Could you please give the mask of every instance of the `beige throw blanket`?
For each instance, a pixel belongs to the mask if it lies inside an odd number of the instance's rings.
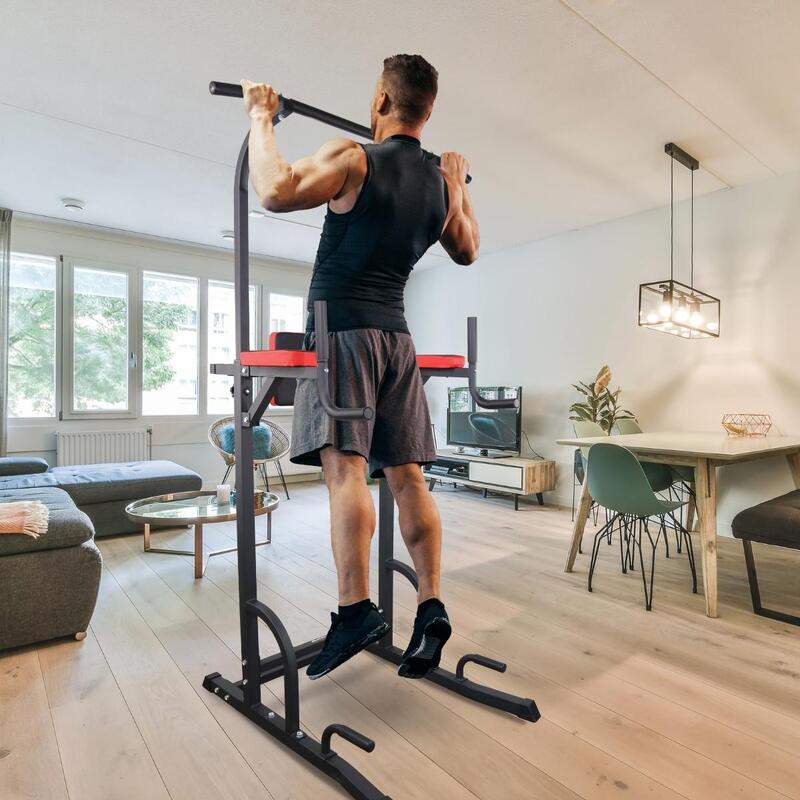
[[[48,508],[39,501],[17,501],[15,502],[0,503],[0,534],[22,534],[37,538],[48,531]]]

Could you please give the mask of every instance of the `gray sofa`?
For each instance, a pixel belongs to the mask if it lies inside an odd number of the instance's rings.
[[[169,461],[140,462],[50,468],[42,459],[0,459],[0,503],[21,500],[38,500],[49,508],[48,531],[37,539],[21,534],[0,534],[0,650],[69,635],[82,635],[88,627],[97,597],[101,571],[101,555],[94,541],[95,536],[140,531],[125,515],[124,506],[132,500],[163,493],[198,490],[203,482],[199,475]]]
[[[196,473],[171,461],[153,461],[67,466],[49,468],[42,459],[24,459],[31,465],[38,462],[40,471],[13,475],[3,475],[6,459],[0,459],[0,490],[18,490],[46,487],[53,487],[63,489],[92,522],[96,537],[141,531],[141,527],[129,521],[124,512],[125,506],[134,500],[166,493],[200,490],[202,478]]]
[[[67,635],[82,634],[87,628],[95,605],[101,573],[101,556],[95,544],[93,527],[87,515],[80,511],[66,492],[53,486],[18,490],[0,489],[0,502],[24,500],[39,500],[49,508],[48,532],[37,539],[21,534],[0,535],[0,650],[7,648]]]

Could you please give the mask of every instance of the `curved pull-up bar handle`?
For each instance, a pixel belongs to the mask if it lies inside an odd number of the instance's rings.
[[[476,404],[480,407],[490,409],[519,408],[519,399],[499,399],[495,400],[484,398],[480,393],[477,386],[477,317],[467,317],[468,382],[469,392]]]
[[[481,666],[503,673],[508,669],[505,663],[477,654],[466,654],[459,659],[456,670],[456,675],[459,680],[464,680],[464,669],[468,663],[475,663]]]
[[[324,730],[320,744],[323,758],[328,758],[336,754],[331,748],[331,738],[335,734],[363,750],[369,753],[374,752],[376,742],[350,727],[342,724],[335,723],[327,726]]]
[[[315,347],[317,359],[316,376],[317,387],[321,405],[330,418],[343,420],[372,419],[375,411],[371,407],[355,408],[342,408],[335,405],[330,393],[330,376],[329,367],[330,353],[327,320],[327,301],[314,301]]]
[[[280,104],[279,109],[273,121],[274,125],[283,119],[293,113],[313,119],[369,140],[372,140],[372,131],[367,127],[301,102],[279,95]],[[209,90],[212,95],[228,97],[243,97],[243,90],[240,84],[211,81],[209,85]],[[441,162],[440,156],[431,154],[438,166]],[[465,182],[470,183],[472,179],[468,174]]]

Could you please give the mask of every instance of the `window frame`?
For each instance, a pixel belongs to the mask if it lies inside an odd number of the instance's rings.
[[[280,295],[297,298],[301,299],[301,309],[302,323],[300,332],[304,332],[305,328],[305,321],[307,314],[307,297],[306,293],[295,289],[287,289],[270,287],[265,287],[266,291],[266,295],[265,304],[267,308],[267,316],[266,314],[267,326],[265,334],[268,339],[272,332],[270,328],[272,316],[271,309],[272,305],[271,300],[271,295]]]
[[[141,308],[141,270],[136,267],[98,259],[64,256],[61,292],[62,326],[62,359],[60,380],[61,388],[59,420],[115,419],[135,419],[141,417],[141,345],[142,341]],[[127,409],[99,410],[75,410],[74,404],[74,274],[76,268],[119,273],[126,275],[128,291]]]
[[[12,416],[7,412],[7,423],[10,428],[20,424],[25,426],[51,424],[60,418],[62,382],[62,328],[61,319],[62,315],[61,300],[63,296],[63,260],[60,254],[55,255],[42,252],[36,253],[11,250],[10,254],[11,258],[51,259],[55,267],[55,291],[53,328],[54,328],[54,412],[53,416]],[[10,279],[8,289],[10,298],[11,287]]]
[[[203,393],[202,416],[209,418],[218,419],[221,412],[210,411],[208,407],[208,395],[209,379],[211,375],[210,368],[212,362],[210,356],[208,334],[211,318],[209,307],[209,283],[234,287],[234,281],[226,278],[219,278],[215,276],[208,276],[204,278],[203,307],[203,323],[202,327],[203,343],[201,358],[203,368]],[[254,308],[254,318],[251,322],[254,328],[254,350],[262,349],[265,338],[261,323],[263,315],[265,285],[259,282],[251,282],[248,290],[254,290],[255,297]],[[257,392],[260,379],[256,379],[256,392]],[[230,409],[233,414],[233,402]],[[233,381],[232,375],[229,380]]]
[[[168,272],[158,269],[142,267],[138,269],[139,296],[140,300],[138,317],[140,329],[140,335],[137,343],[139,355],[137,366],[140,386],[138,396],[139,412],[138,416],[150,422],[160,419],[189,419],[202,417],[204,410],[201,393],[202,385],[206,380],[203,375],[203,357],[201,349],[201,329],[204,318],[203,299],[205,295],[207,306],[207,292],[208,278],[185,272]],[[152,414],[144,414],[144,345],[143,341],[144,321],[144,281],[146,273],[181,280],[193,280],[196,284],[196,308],[197,318],[196,341],[197,399],[195,412],[186,414],[166,414],[162,413]]]
[[[263,301],[266,311],[265,317],[267,324],[264,328],[263,335],[267,344],[272,333],[270,328],[272,316],[271,309],[271,295],[281,295],[293,297],[299,297],[301,300],[301,311],[303,318],[302,330],[301,332],[305,330],[305,318],[307,314],[307,296],[306,292],[290,288],[282,288],[269,285],[264,287],[264,292],[265,296]],[[265,413],[269,416],[293,416],[294,412],[294,405],[274,406],[270,404]]]
[[[139,420],[149,425],[180,420],[190,423],[218,418],[219,414],[208,410],[209,354],[208,345],[209,307],[209,283],[233,285],[232,276],[219,274],[217,270],[206,272],[183,268],[179,258],[174,265],[165,266],[124,262],[116,259],[48,252],[46,247],[13,251],[16,257],[34,257],[52,259],[55,264],[56,278],[55,321],[55,369],[54,416],[8,417],[9,427],[50,426],[60,421],[123,420]],[[128,374],[127,409],[81,411],[74,408],[74,269],[81,268],[125,274],[127,280],[128,296]],[[197,411],[191,414],[143,414],[143,367],[144,273],[197,280],[198,311],[197,347],[198,394]],[[270,314],[270,294],[282,294],[301,298],[304,314],[307,302],[305,291],[273,285],[270,279],[263,277],[248,284],[254,292],[254,349],[262,349],[268,345]],[[267,413],[281,415],[294,413],[291,407],[270,407]],[[130,353],[135,354],[135,366],[130,363]]]

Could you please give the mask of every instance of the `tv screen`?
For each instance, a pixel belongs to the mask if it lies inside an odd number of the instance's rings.
[[[481,449],[520,452],[521,422],[521,387],[479,387],[480,394],[488,399],[515,399],[519,401],[519,408],[485,409],[478,406],[471,396],[467,387],[448,389],[447,440],[449,445]]]

